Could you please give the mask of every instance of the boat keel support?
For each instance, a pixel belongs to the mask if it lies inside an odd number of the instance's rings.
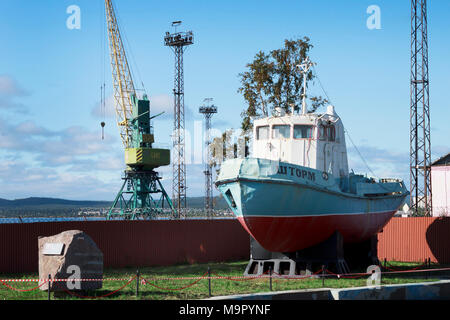
[[[300,275],[310,275],[319,270],[321,270],[322,266],[331,271],[340,274],[350,273],[350,268],[353,270],[364,268],[374,264],[379,265],[377,254],[377,235],[364,242],[351,244],[344,244],[342,235],[336,231],[332,236],[325,241],[317,245],[299,251],[287,253],[271,252],[263,248],[257,241],[250,237],[250,260],[244,273],[245,276],[250,276],[266,274],[271,270],[274,276],[281,275],[287,275],[291,276]]]

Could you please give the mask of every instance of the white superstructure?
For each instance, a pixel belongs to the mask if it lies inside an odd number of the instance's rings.
[[[320,170],[339,178],[349,175],[344,127],[340,117],[336,114],[334,106],[329,105],[325,114],[308,113],[306,106],[306,82],[308,71],[314,64],[307,58],[303,63],[297,66],[303,74],[303,88],[301,113],[295,113],[293,105],[289,113],[279,107],[275,108],[275,116],[254,120],[253,140],[253,157],[285,162]]]
[[[312,168],[326,172],[336,177],[340,177],[348,175],[348,167],[347,154],[344,129],[342,121],[336,113],[333,106],[328,106],[326,113],[322,114],[309,113],[301,114],[283,114],[283,112],[278,112],[279,116],[270,117],[254,120],[253,143],[253,157],[285,162]]]

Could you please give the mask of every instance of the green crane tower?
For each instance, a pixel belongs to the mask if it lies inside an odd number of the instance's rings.
[[[131,220],[138,219],[151,219],[165,212],[164,209],[170,213],[173,218],[177,216],[171,201],[160,181],[161,178],[155,170],[156,167],[170,165],[170,150],[153,148],[154,136],[151,120],[157,116],[150,117],[150,103],[145,93],[140,100],[136,93],[121,37],[112,2],[111,0],[105,0],[105,5],[109,39],[115,103],[117,122],[120,129],[120,134],[125,150],[125,158],[126,168],[123,179],[123,184],[107,214],[107,219],[118,217]]]

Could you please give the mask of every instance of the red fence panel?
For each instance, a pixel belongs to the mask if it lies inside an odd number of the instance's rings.
[[[249,258],[249,236],[236,219],[213,219],[209,220],[184,220],[122,221],[85,221],[0,224],[0,273],[33,272],[38,271],[38,237],[54,235],[67,230],[81,230],[87,233],[96,243],[104,255],[104,267],[134,267],[177,264],[178,263],[199,263],[228,261]]]
[[[378,235],[378,255],[381,260],[385,258],[389,260],[413,262],[420,262],[430,258],[432,262],[444,263],[450,263],[450,217],[411,217],[405,218],[395,217],[384,227],[383,232]]]
[[[228,219],[211,220],[139,221],[85,221],[0,224],[0,273],[36,272],[38,268],[38,249],[37,240],[39,236],[51,236],[67,230],[82,230],[92,237],[104,254],[104,266],[108,268],[154,266],[184,263],[197,263],[229,261],[249,258],[249,235],[236,220]],[[434,217],[400,218],[392,218],[378,236],[378,255],[381,260],[385,259],[400,261],[423,261],[428,258],[433,262],[450,263],[450,217],[438,218]]]

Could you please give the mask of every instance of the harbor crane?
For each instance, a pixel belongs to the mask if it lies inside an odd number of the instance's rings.
[[[151,219],[165,212],[164,205],[166,204],[168,210],[173,217],[177,215],[170,198],[161,184],[161,178],[155,170],[158,167],[170,164],[170,150],[153,148],[154,134],[151,120],[157,116],[150,116],[150,101],[145,93],[139,99],[135,88],[127,59],[113,5],[112,0],[105,0],[105,6],[109,43],[116,116],[122,142],[124,147],[126,168],[124,172],[123,184],[107,214],[107,219],[119,217],[130,220],[139,219]]]

